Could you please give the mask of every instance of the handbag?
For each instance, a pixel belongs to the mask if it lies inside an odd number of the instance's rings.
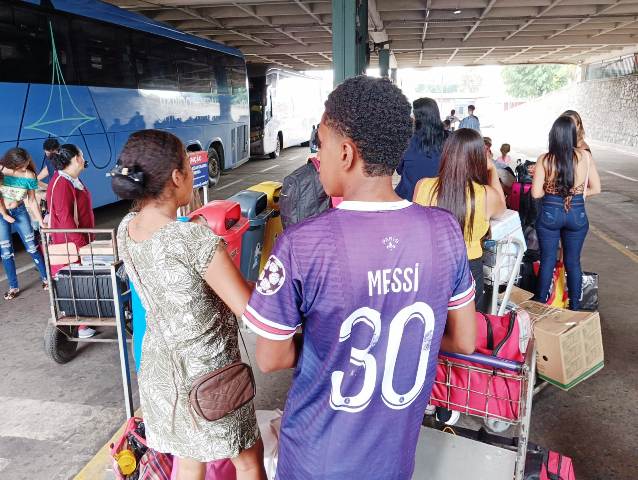
[[[67,265],[79,262],[79,254],[77,246],[74,242],[63,242],[65,243],[53,244],[49,243],[48,246],[49,264],[53,266],[58,265]],[[50,226],[50,218],[54,215],[53,204],[53,195],[56,186],[61,177],[58,175],[52,187],[51,196],[51,204],[49,207],[49,212],[48,219],[45,219],[45,223]],[[74,209],[74,221],[76,228],[79,228],[79,220],[77,204],[77,199],[74,192],[74,201],[73,205]]]
[[[194,379],[189,390],[189,404],[196,413],[205,420],[212,421],[218,420],[239,409],[254,399],[256,390],[254,375],[251,366],[239,360]],[[128,262],[141,289],[138,293],[146,292],[134,265]],[[158,322],[154,323],[169,352],[171,352]],[[237,323],[237,329],[248,358],[248,351],[240,328]],[[146,304],[150,305],[147,299]]]
[[[589,272],[582,272],[582,286],[580,304],[580,309],[582,310],[597,311],[599,304],[599,276],[597,273]]]

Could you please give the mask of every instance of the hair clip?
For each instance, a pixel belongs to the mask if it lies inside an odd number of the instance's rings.
[[[124,167],[118,164],[106,175],[111,177],[122,176],[127,178],[137,183],[143,183],[144,179],[144,173],[140,171],[136,171],[135,167]]]

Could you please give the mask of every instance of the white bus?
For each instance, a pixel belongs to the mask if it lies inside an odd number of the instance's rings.
[[[322,80],[268,65],[248,64],[251,143],[250,147],[251,155],[268,155],[272,158],[278,157],[283,148],[308,142],[312,131],[312,126],[318,124],[323,111],[322,94]]]

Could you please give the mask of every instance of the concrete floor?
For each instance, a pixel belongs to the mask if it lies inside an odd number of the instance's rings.
[[[588,236],[583,261],[585,269],[599,272],[601,280],[601,311],[606,359],[605,369],[567,393],[550,386],[534,399],[531,440],[573,457],[578,480],[638,479],[636,398],[638,394],[638,333],[633,314],[638,308],[638,298],[634,293],[638,270],[637,257],[625,254],[637,248],[638,228],[638,155],[618,152],[606,147],[593,147],[599,168],[632,178],[628,180],[610,173],[602,172],[605,194],[591,200],[588,207],[591,222],[604,236],[592,233]],[[37,276],[31,268],[20,274],[24,294],[13,302],[0,301],[0,480],[47,480],[72,478],[124,421],[124,413],[118,354],[114,344],[100,344],[85,346],[74,361],[62,366],[55,364],[44,355],[42,336],[49,312],[48,296],[39,290]],[[219,188],[212,192],[211,198],[224,198],[244,188],[264,180],[280,179],[305,161],[307,149],[288,149],[279,159],[253,161],[223,177]],[[273,375],[258,375],[257,409],[282,408],[291,377],[291,371]],[[98,211],[99,226],[115,226],[127,210],[127,205],[119,204]],[[18,254],[18,266],[30,267],[24,252]],[[253,350],[254,336],[246,335],[249,349]],[[530,147],[528,153],[537,155],[537,148]],[[4,291],[7,282],[1,281],[0,291]]]

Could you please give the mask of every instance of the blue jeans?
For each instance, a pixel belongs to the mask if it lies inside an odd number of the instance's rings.
[[[13,226],[15,230],[19,235],[24,245],[26,250],[31,256],[39,272],[40,276],[43,281],[47,281],[47,275],[44,260],[36,242],[35,237],[30,218],[25,205],[22,203],[17,207],[8,211],[9,215],[15,219]],[[11,233],[11,225],[0,216],[0,255],[10,288],[19,288],[14,255]]]
[[[573,197],[570,210],[565,211],[562,197],[547,194],[542,200],[536,224],[536,228],[540,247],[540,267],[536,300],[545,303],[549,296],[553,273],[557,258],[557,251],[560,240],[562,244],[564,263],[567,275],[567,283],[569,299],[569,308],[573,310],[579,310],[582,286],[582,273],[580,260],[582,248],[589,228],[588,218],[585,209],[584,199],[582,195],[577,195]]]

